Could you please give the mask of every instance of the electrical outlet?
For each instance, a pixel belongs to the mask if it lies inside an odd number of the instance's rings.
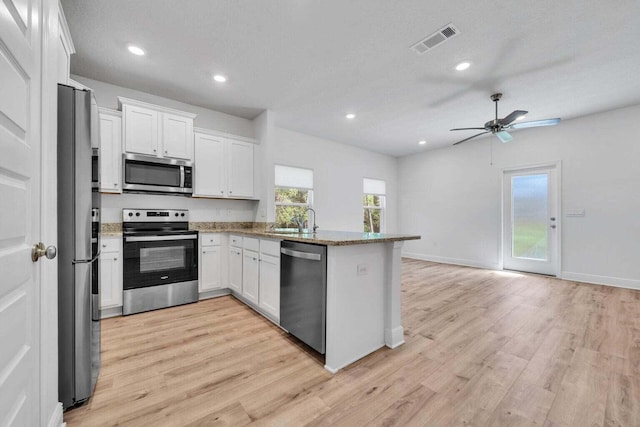
[[[357,267],[357,275],[359,276],[363,276],[368,274],[368,265],[366,264],[358,264]]]

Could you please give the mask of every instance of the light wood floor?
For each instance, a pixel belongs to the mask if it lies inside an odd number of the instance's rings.
[[[640,426],[640,292],[571,282],[537,276],[467,268],[412,260],[403,260],[402,305],[406,344],[394,350],[382,349],[334,375],[324,370],[321,362],[307,354],[295,340],[230,296],[169,309],[103,321],[103,366],[94,397],[85,405],[64,414],[69,426],[151,425],[158,426],[209,425],[366,425],[404,425],[436,426],[453,425]]]

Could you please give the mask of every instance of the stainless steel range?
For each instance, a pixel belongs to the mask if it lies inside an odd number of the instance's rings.
[[[197,250],[198,236],[197,231],[188,231],[188,210],[165,210],[123,209],[123,251],[124,255],[123,276],[123,314],[127,315],[162,308],[194,302],[198,301],[198,254]]]

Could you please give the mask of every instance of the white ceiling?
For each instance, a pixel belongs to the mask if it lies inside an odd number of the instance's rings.
[[[265,109],[274,111],[278,126],[396,156],[449,145],[473,132],[448,132],[451,127],[481,126],[495,114],[489,96],[498,90],[504,93],[500,106],[501,118],[516,109],[529,110],[528,120],[556,117],[568,119],[640,102],[640,0],[540,0],[523,2],[419,0],[177,0],[61,0],[77,52],[72,59],[72,73],[252,119]],[[409,46],[452,22],[462,33],[421,56]],[[129,42],[145,48],[147,55],[135,57],[125,49]],[[466,72],[454,72],[454,66],[464,59],[473,64]],[[225,85],[213,83],[212,73],[222,73],[230,77]],[[355,121],[344,117],[347,112],[357,113]],[[423,147],[416,142],[425,138],[429,143]]]

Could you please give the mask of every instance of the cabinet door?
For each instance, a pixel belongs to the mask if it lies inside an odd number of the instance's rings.
[[[280,308],[280,258],[269,255],[260,254],[259,283],[259,307],[279,320]]]
[[[100,184],[100,191],[110,193],[122,193],[122,148],[121,137],[122,133],[121,124],[121,118],[113,115],[100,113],[100,143],[99,162]]]
[[[243,286],[243,290],[242,294],[246,299],[255,304],[258,305],[258,295],[259,267],[258,254],[259,253],[247,250],[243,250],[243,281],[242,279]]]
[[[221,288],[221,257],[220,246],[208,246],[201,249],[201,261],[200,266],[201,272],[201,276],[199,284],[199,291],[204,292]]]
[[[194,196],[215,197],[226,197],[225,163],[224,153],[225,143],[224,139],[202,134],[195,134],[195,151],[194,155],[195,163],[195,183]]]
[[[126,152],[145,154],[152,155],[157,155],[159,135],[158,116],[158,112],[148,109],[140,107],[128,105],[124,105],[123,110],[125,149]]]
[[[162,131],[163,151],[162,155],[166,157],[192,160],[193,144],[193,119],[167,113],[162,113]]]
[[[229,288],[237,293],[242,294],[243,268],[242,250],[237,248],[230,248],[229,253]]]
[[[254,197],[254,144],[231,140],[229,141],[229,159],[228,163],[229,167],[229,197]]]
[[[108,308],[122,306],[122,294],[123,290],[122,283],[123,278],[122,271],[122,261],[119,252],[109,252],[100,254],[99,265],[99,274],[101,298],[101,308]]]

